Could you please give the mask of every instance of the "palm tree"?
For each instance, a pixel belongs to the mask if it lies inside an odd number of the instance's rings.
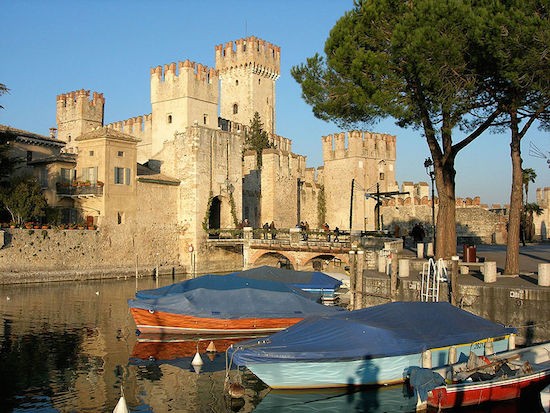
[[[533,217],[535,213],[538,217],[543,213],[543,209],[536,203],[525,203],[523,210],[523,214],[522,214],[525,218],[525,224],[524,228],[525,234],[525,239],[531,241],[534,235],[534,221]]]
[[[537,176],[536,172],[531,168],[525,168],[527,169],[522,169],[522,182],[524,189],[525,196],[524,203],[526,206],[528,202],[528,192],[529,182],[534,183]]]

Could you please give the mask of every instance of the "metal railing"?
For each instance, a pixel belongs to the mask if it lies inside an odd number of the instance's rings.
[[[56,191],[58,195],[74,196],[85,195],[103,196],[103,185],[91,184],[63,184],[58,182],[56,185]]]

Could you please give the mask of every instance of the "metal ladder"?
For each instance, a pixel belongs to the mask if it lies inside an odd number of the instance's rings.
[[[421,287],[421,301],[426,302],[430,301],[435,302],[439,302],[439,286],[440,282],[447,282],[448,280],[445,262],[441,258],[437,260],[437,262],[430,258],[427,263],[423,264]]]

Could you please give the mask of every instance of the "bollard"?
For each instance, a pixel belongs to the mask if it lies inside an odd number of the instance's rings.
[[[431,350],[428,349],[423,352],[422,353],[422,367],[425,368],[432,368],[432,355]]]
[[[493,342],[492,340],[488,340],[485,344],[485,346],[484,355],[487,356],[493,355],[495,353],[494,348]]]
[[[485,262],[484,265],[484,269],[483,273],[484,277],[484,282],[487,283],[491,283],[496,282],[497,275],[496,274],[496,262]]]
[[[424,258],[424,244],[422,243],[417,243],[417,258],[421,259]]]
[[[399,268],[398,272],[399,278],[402,278],[409,277],[409,260],[407,259],[399,259],[399,261],[398,268]]]
[[[426,245],[426,257],[433,257],[434,255],[434,251],[433,244],[432,242],[428,242]]]
[[[547,287],[550,286],[550,263],[540,263],[538,266],[538,285]]]
[[[448,364],[453,364],[457,362],[457,351],[456,346],[450,346],[448,352]]]

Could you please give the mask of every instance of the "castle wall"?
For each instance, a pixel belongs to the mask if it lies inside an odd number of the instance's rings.
[[[72,271],[70,279],[74,279],[74,272],[81,272],[85,274],[95,271],[115,272],[119,270],[130,270],[136,268],[136,256],[139,269],[150,273],[157,264],[165,268],[178,268],[177,233],[172,229],[170,234],[163,231],[141,233],[136,226],[127,226],[125,230],[102,227],[101,231],[81,230],[65,230],[51,229],[45,230],[5,229],[8,241],[0,251],[0,273],[11,273],[16,277],[18,273],[54,271]],[[0,278],[0,283],[4,282],[4,274]],[[159,243],[163,248],[158,248]]]
[[[105,126],[109,128],[136,137],[139,141],[137,145],[137,162],[142,164],[147,162],[150,158],[152,145],[152,114],[134,117],[123,121],[117,121]]]
[[[220,106],[220,117],[246,125],[250,123],[255,112],[259,113],[265,130],[269,133],[275,133],[275,82],[278,78],[280,73],[280,48],[265,41],[254,37],[247,37],[215,47],[216,68],[220,74],[221,85]]]
[[[301,178],[305,171],[305,157],[294,154],[285,152],[275,149],[265,149],[262,154],[261,189],[261,222],[269,222],[274,221],[276,228],[287,228],[294,227],[297,223],[297,194],[298,178]]]
[[[506,244],[507,232],[506,228],[507,218],[504,214],[491,211],[478,205],[465,206],[466,201],[458,200],[463,206],[457,205],[456,212],[456,221],[457,239],[459,243],[488,244]],[[388,230],[390,234],[398,237],[409,235],[412,228],[416,223],[421,223],[425,230],[427,239],[431,240],[433,236],[431,228],[432,222],[432,215],[431,200],[426,199],[414,201],[411,197],[386,203],[381,207],[381,215],[384,229]],[[435,213],[436,221],[438,210],[436,203]]]

